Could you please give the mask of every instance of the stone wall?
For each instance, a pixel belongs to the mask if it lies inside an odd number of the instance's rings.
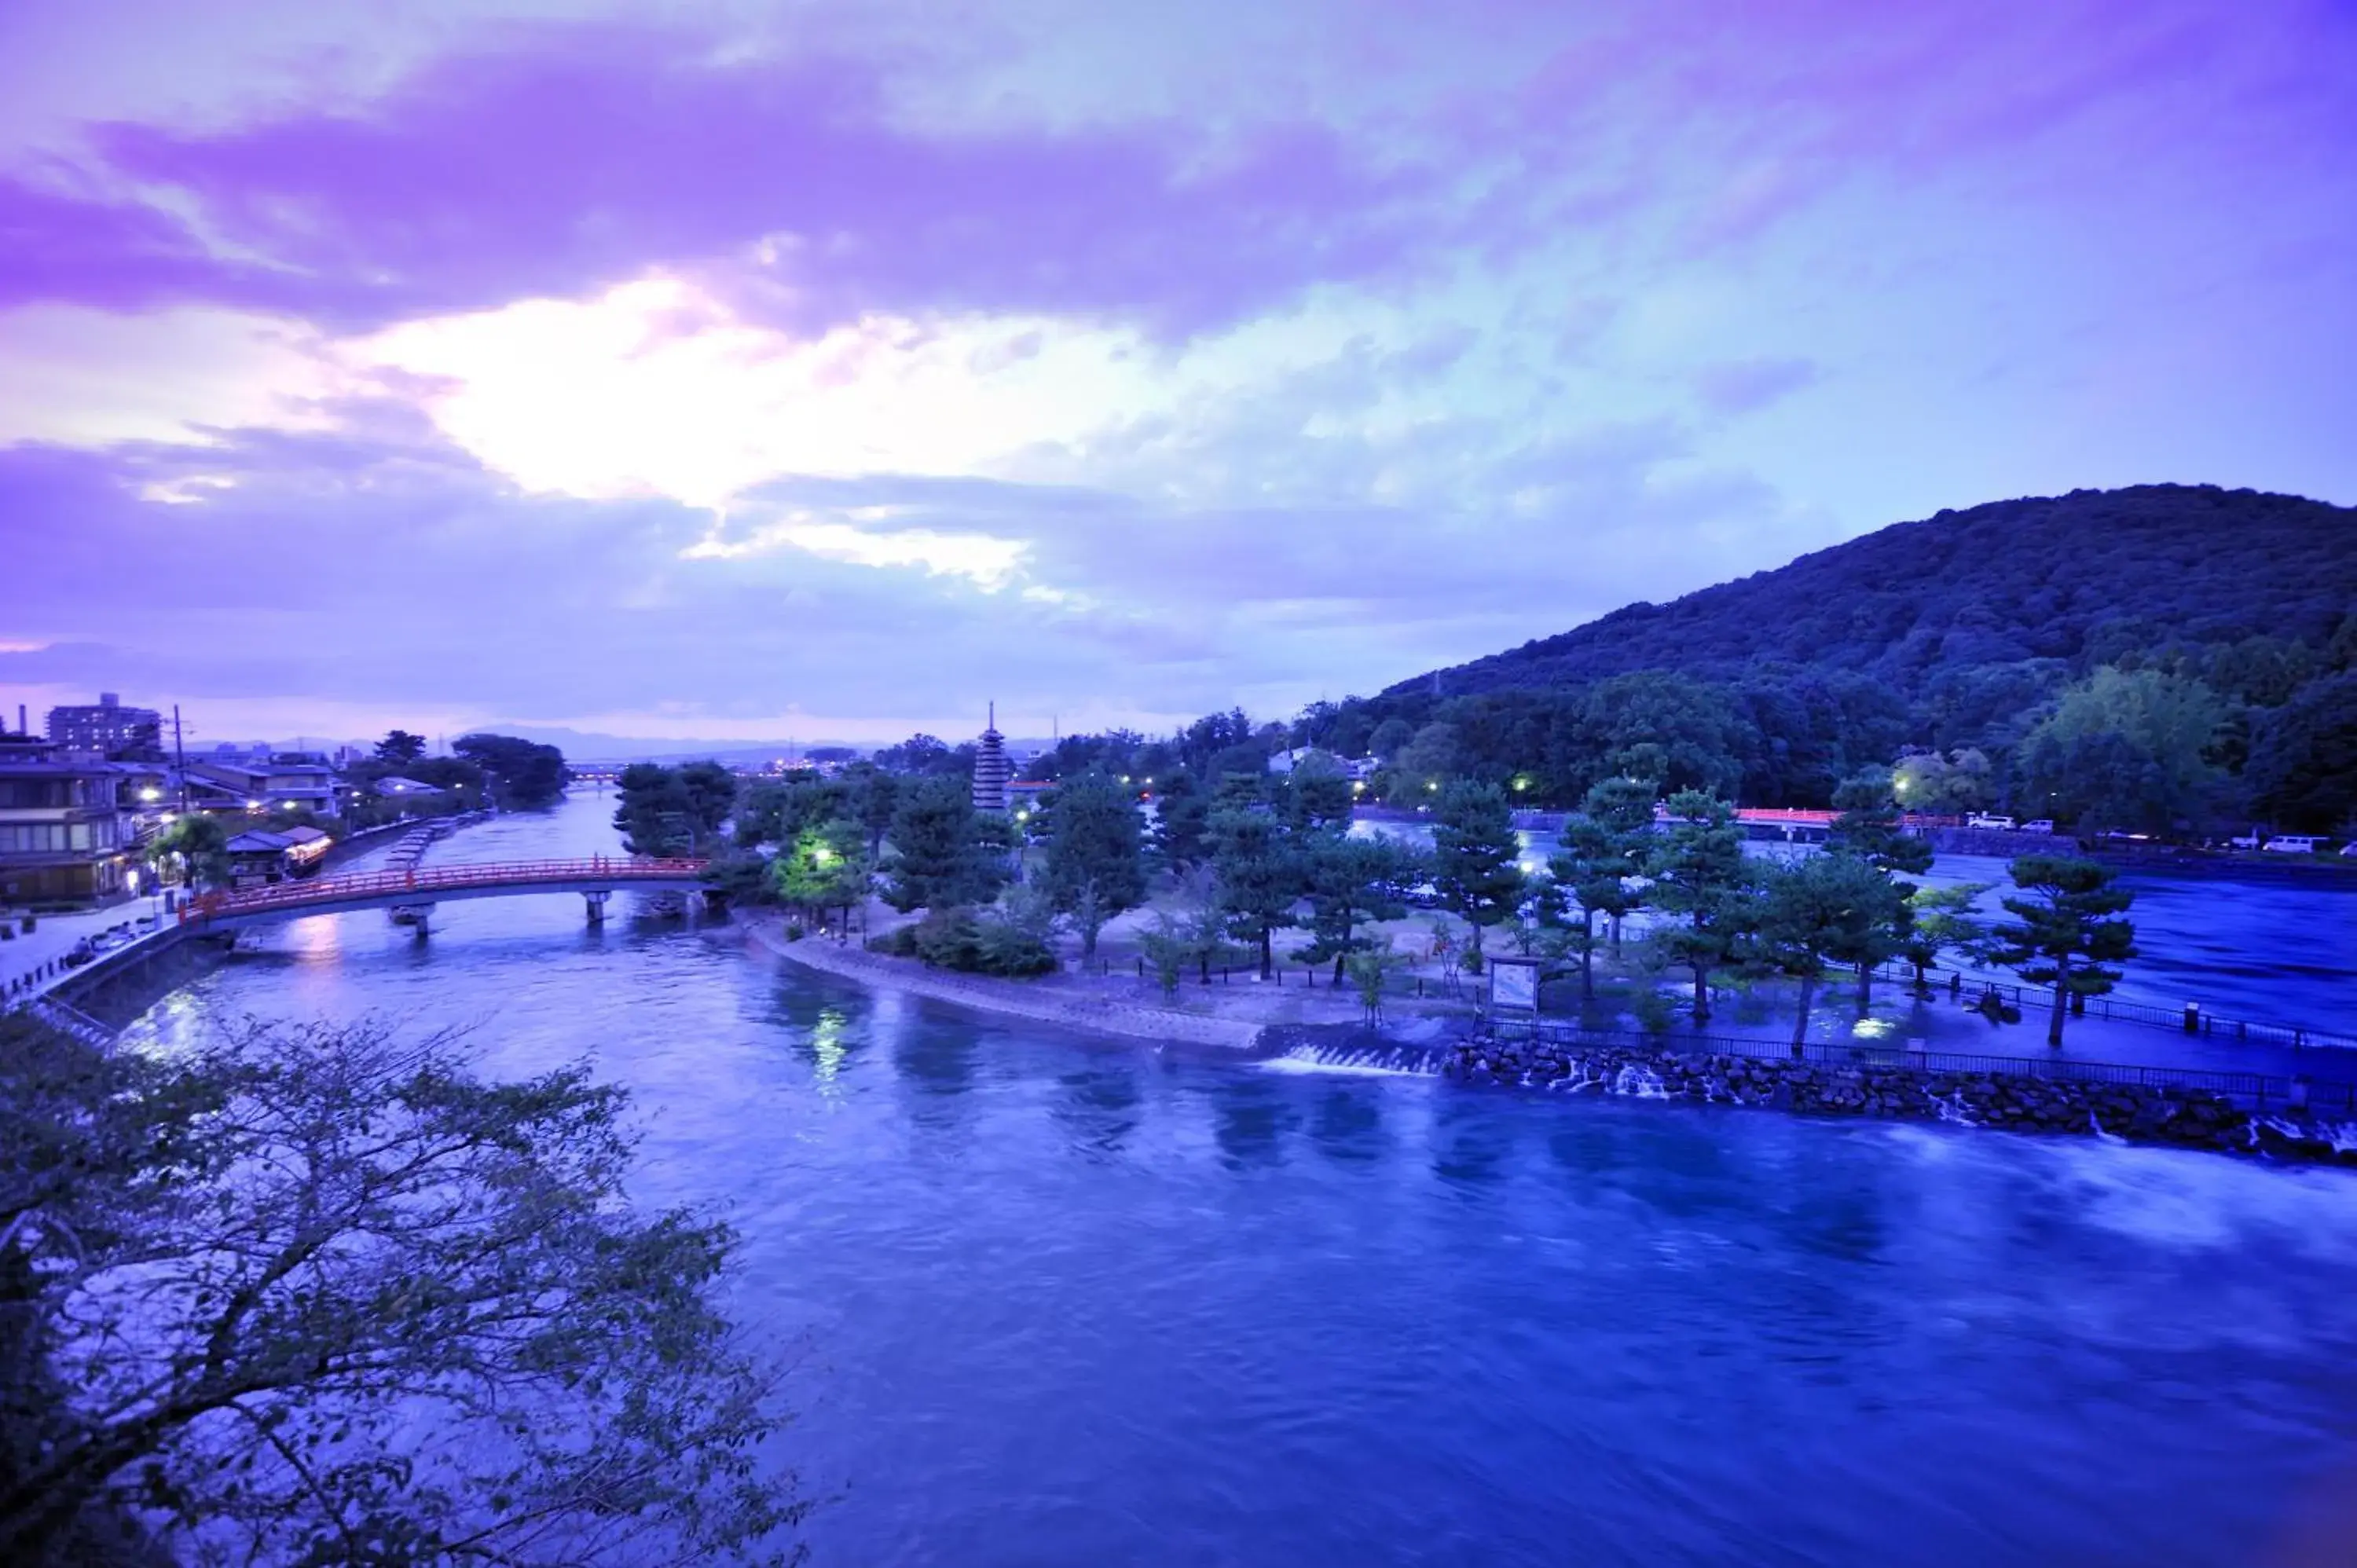
[[[1636,1043],[1621,1046],[1583,1042],[1472,1040],[1455,1046],[1442,1069],[1460,1081],[1777,1108],[1806,1113],[1945,1122],[2029,1133],[2115,1136],[2129,1141],[2357,1165],[2357,1144],[2347,1133],[2291,1112],[2256,1114],[2211,1091],[2037,1078],[2002,1073],[1937,1071],[1896,1065],[1836,1065],[1784,1058],[1682,1053]]]

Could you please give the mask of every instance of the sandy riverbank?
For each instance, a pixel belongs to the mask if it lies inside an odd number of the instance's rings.
[[[1177,1041],[1250,1052],[1258,1047],[1272,1018],[1239,1016],[1243,997],[1164,1006],[1129,993],[1131,988],[1060,975],[1024,981],[952,973],[817,937],[789,942],[780,918],[763,916],[746,921],[748,940],[775,955],[813,970],[1002,1015],[1020,1017],[1066,1027],[1153,1041]],[[1323,1018],[1286,1017],[1284,1023],[1325,1022]],[[1315,1007],[1307,994],[1297,993],[1291,1000]],[[1344,1011],[1339,1001],[1318,1011]]]

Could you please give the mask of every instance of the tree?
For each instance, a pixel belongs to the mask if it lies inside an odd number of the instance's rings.
[[[1989,806],[1994,798],[1990,765],[1986,755],[1977,749],[1961,746],[1944,755],[1934,750],[1903,754],[1892,770],[1892,793],[1905,809],[1937,815],[1960,815]]]
[[[1987,933],[1971,913],[1977,899],[1995,885],[1974,882],[1943,888],[1918,887],[1908,898],[1908,916],[1900,934],[1900,952],[1915,967],[1914,989],[1919,997],[1930,993],[1925,970],[1936,962],[1943,951],[1969,949],[1985,940]]]
[[[893,774],[870,764],[858,764],[845,770],[842,777],[849,793],[849,809],[854,819],[859,822],[866,835],[868,857],[872,863],[880,858],[885,836],[888,832],[898,804],[899,781]]]
[[[1863,1017],[1870,1006],[1873,968],[1900,949],[1911,911],[1907,900],[1916,890],[1916,885],[1898,879],[1902,874],[1920,875],[1929,870],[1934,856],[1928,839],[1905,832],[1891,772],[1878,767],[1859,771],[1836,789],[1832,801],[1839,812],[1828,830],[1828,848],[1858,856],[1892,881],[1900,902],[1888,943],[1867,943],[1855,960],[1858,978],[1857,1012]]]
[[[1303,891],[1303,867],[1294,841],[1274,816],[1264,811],[1222,810],[1210,818],[1209,835],[1228,933],[1257,948],[1262,979],[1268,979],[1274,972],[1273,933],[1295,923],[1293,910]]]
[[[848,930],[850,912],[866,897],[872,875],[862,832],[856,825],[839,820],[803,826],[788,850],[771,863],[771,873],[779,897],[790,908],[809,912],[815,920],[829,909],[843,911],[845,930]]]
[[[1608,917],[1616,947],[1621,919],[1642,905],[1642,896],[1630,888],[1629,881],[1641,875],[1652,822],[1653,786],[1641,780],[1616,779],[1600,781],[1586,793],[1581,813],[1567,819],[1559,836],[1560,852],[1550,859],[1550,873],[1561,897],[1579,911],[1580,922],[1573,943],[1580,957],[1583,998],[1594,999],[1593,963],[1596,917]]]
[[[727,767],[711,759],[686,763],[676,771],[690,822],[691,853],[701,854],[706,842],[715,836],[731,813],[737,794],[737,779]]]
[[[1496,786],[1459,780],[1441,793],[1434,832],[1434,879],[1445,904],[1472,926],[1472,952],[1481,952],[1484,930],[1512,918],[1523,894],[1524,877],[1518,863],[1520,845],[1513,829],[1507,794]]]
[[[663,857],[685,855],[694,852],[696,841],[692,802],[678,771],[651,763],[636,763],[625,767],[618,777],[619,801],[612,822],[623,837],[624,849],[630,854]]]
[[[1752,880],[1730,805],[1700,790],[1683,790],[1666,801],[1669,821],[1647,856],[1647,870],[1654,880],[1653,903],[1684,922],[1666,935],[1663,945],[1674,961],[1692,970],[1694,988],[1694,1018],[1698,1026],[1709,1021],[1707,978],[1712,969],[1729,961],[1739,935],[1743,898]]]
[[[1389,974],[1406,961],[1394,950],[1390,937],[1386,936],[1349,954],[1346,969],[1361,1002],[1364,1022],[1370,1028],[1380,1025],[1383,1019],[1382,1001]]]
[[[183,883],[188,886],[213,886],[228,881],[230,871],[226,850],[229,835],[223,824],[215,817],[193,811],[180,815],[152,840],[145,851],[145,856],[161,873],[168,867],[177,871]]]
[[[1447,723],[1432,723],[1417,730],[1408,743],[1399,747],[1392,760],[1394,797],[1420,804],[1425,798],[1437,793],[1441,782],[1459,770],[1461,751],[1458,728]]]
[[[412,763],[424,757],[427,745],[425,737],[396,728],[390,731],[374,747],[374,756],[381,761],[397,764]]]
[[[1204,863],[1207,854],[1211,803],[1195,777],[1183,767],[1156,777],[1155,796],[1156,820],[1151,837],[1157,857],[1175,875],[1181,875]]]
[[[985,824],[971,805],[969,782],[946,774],[919,778],[900,789],[884,869],[888,881],[883,896],[892,907],[904,912],[920,907],[935,910],[989,901],[1006,879],[1006,861],[985,832]]]
[[[2055,995],[2046,1041],[2057,1048],[2062,1042],[2066,1007],[2080,1005],[2074,999],[2109,992],[2120,974],[2104,967],[2136,956],[2133,924],[2122,917],[2133,903],[2135,894],[2114,884],[2114,872],[2095,861],[2053,855],[2026,855],[2011,862],[2011,879],[2024,896],[2005,897],[2001,905],[2016,918],[1995,928],[1993,959],[2035,984],[2052,985]]]
[[[1293,955],[1305,963],[1332,962],[1335,982],[1341,982],[1348,958],[1376,944],[1362,929],[1370,923],[1400,918],[1405,911],[1405,893],[1425,876],[1424,858],[1397,840],[1380,836],[1358,837],[1329,830],[1308,834],[1300,842],[1313,941]]]
[[[2317,680],[2260,723],[2244,773],[2252,808],[2276,829],[2330,833],[2357,821],[2357,671]],[[2357,615],[2347,624],[2357,628]]]
[[[1043,797],[1045,856],[1039,884],[1057,911],[1070,918],[1081,936],[1082,958],[1094,957],[1100,931],[1108,919],[1146,901],[1146,880],[1140,818],[1131,789],[1093,770],[1068,779]]]
[[[1301,758],[1290,772],[1271,779],[1275,808],[1290,831],[1301,832],[1349,823],[1353,812],[1354,794],[1350,778],[1330,756],[1313,752]]]
[[[2149,668],[2127,671],[2107,666],[2064,692],[2054,712],[2032,729],[2018,748],[2017,798],[2029,812],[2095,829],[2126,829],[2166,834],[2206,815],[2223,779],[2211,755],[2228,716],[2223,704],[2204,683]]]
[[[135,1511],[165,1555],[295,1563],[630,1563],[705,1557],[779,1561],[803,1507],[758,1452],[782,1423],[770,1400],[773,1376],[746,1353],[719,1304],[737,1242],[726,1226],[688,1208],[639,1213],[622,1197],[632,1150],[625,1095],[574,1066],[511,1085],[477,1081],[452,1036],[404,1042],[370,1025],[258,1031],[171,1056],[99,1052],[13,1017],[0,1025],[0,1560],[81,1562],[102,1520]]]
[[[568,777],[563,754],[557,747],[526,741],[518,737],[483,733],[463,735],[452,746],[453,754],[479,767],[491,785],[494,799],[504,809],[534,809],[549,805],[561,797]]]
[[[1828,961],[1865,965],[1895,950],[1902,897],[1885,872],[1855,852],[1837,849],[1803,856],[1773,869],[1762,879],[1748,942],[1749,954],[1757,964],[1800,982],[1792,1048],[1798,1057],[1804,1043],[1815,989]]]

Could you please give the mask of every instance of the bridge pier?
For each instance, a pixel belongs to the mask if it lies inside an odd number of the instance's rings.
[[[587,919],[590,926],[602,926],[605,920],[606,907],[610,895],[608,890],[584,892]]]

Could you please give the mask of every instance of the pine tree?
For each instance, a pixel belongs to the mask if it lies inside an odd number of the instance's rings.
[[[1467,920],[1472,929],[1471,951],[1480,953],[1484,931],[1512,917],[1524,893],[1525,878],[1518,864],[1520,845],[1512,824],[1511,808],[1505,792],[1496,786],[1458,780],[1441,792],[1434,832],[1434,879],[1448,908]]]
[[[1039,829],[1046,848],[1039,883],[1056,911],[1069,917],[1081,936],[1082,957],[1093,957],[1101,929],[1108,919],[1146,901],[1146,885],[1140,818],[1131,789],[1092,770],[1062,782],[1042,800],[1043,821]]]
[[[1832,800],[1838,812],[1828,832],[1828,847],[1854,854],[1893,879],[1900,903],[1898,922],[1883,950],[1857,962],[1857,1011],[1862,1017],[1870,1006],[1873,967],[1900,949],[1912,908],[1906,902],[1917,890],[1917,885],[1895,878],[1928,872],[1934,856],[1929,840],[1904,831],[1903,817],[1896,798],[1892,776],[1888,769],[1874,768],[1861,771],[1838,787]]]
[[[1729,804],[1703,791],[1684,790],[1671,796],[1666,804],[1670,820],[1648,854],[1648,869],[1654,881],[1653,902],[1664,911],[1682,918],[1684,923],[1668,934],[1665,944],[1676,961],[1691,970],[1694,983],[1694,1019],[1697,1026],[1709,1022],[1708,977],[1711,971],[1732,958],[1741,929],[1744,897],[1752,882],[1740,832]]]
[[[2015,970],[2028,982],[2053,986],[2054,999],[2046,1042],[2058,1048],[2062,1041],[2066,1010],[2077,997],[2108,993],[2119,977],[2118,970],[2104,967],[2136,956],[2133,924],[2122,917],[2133,903],[2133,892],[2115,886],[2113,871],[2093,861],[2054,855],[2027,855],[2011,862],[2010,877],[2026,897],[2003,898],[2002,906],[2017,918],[1995,928],[1995,961]]]

